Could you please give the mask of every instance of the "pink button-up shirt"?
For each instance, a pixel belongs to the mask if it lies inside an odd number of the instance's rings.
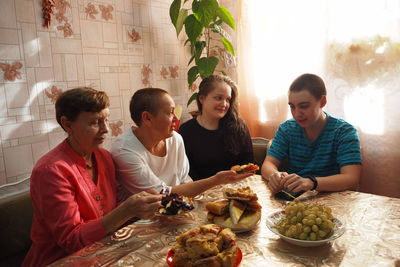
[[[65,140],[41,158],[37,163],[32,172],[30,190],[34,212],[31,233],[32,245],[26,257],[22,266],[44,266],[51,263],[60,258],[76,251],[87,245],[99,240],[106,235],[102,221],[102,217],[116,207],[116,197],[115,168],[109,152],[103,149],[94,152],[98,173],[97,185],[91,179],[85,165],[84,159],[75,152]]]

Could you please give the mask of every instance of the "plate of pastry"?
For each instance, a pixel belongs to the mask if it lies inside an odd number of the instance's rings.
[[[229,228],[233,231],[238,233],[252,230],[257,226],[261,218],[261,205],[259,204],[257,196],[250,187],[242,187],[240,188],[224,188],[223,191],[224,199],[219,200],[207,203],[205,206],[207,211],[207,218],[210,222],[225,228]]]
[[[236,235],[228,228],[223,228],[215,224],[206,224],[192,229],[175,237],[176,241],[168,252],[167,254],[166,261],[169,267],[190,266],[216,266],[237,267],[240,263],[242,259],[242,253],[236,242]]]

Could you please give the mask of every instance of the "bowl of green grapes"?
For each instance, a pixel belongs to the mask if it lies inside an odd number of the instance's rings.
[[[345,227],[339,219],[333,217],[332,211],[329,207],[315,203],[294,202],[289,203],[284,210],[274,212],[268,215],[266,222],[268,228],[274,233],[280,236],[284,240],[292,244],[304,247],[313,247],[318,246],[333,240],[341,236],[345,231]]]

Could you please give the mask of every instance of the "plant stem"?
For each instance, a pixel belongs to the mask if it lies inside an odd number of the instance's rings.
[[[211,29],[207,28],[207,35],[206,37],[207,41],[206,39],[207,45],[207,57],[209,57],[210,49],[210,30]]]

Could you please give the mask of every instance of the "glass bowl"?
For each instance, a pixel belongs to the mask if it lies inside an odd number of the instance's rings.
[[[285,213],[282,209],[282,211],[278,211],[270,213],[267,217],[266,222],[267,227],[274,233],[280,236],[284,240],[289,243],[299,246],[304,247],[313,247],[321,245],[336,239],[342,235],[345,231],[345,227],[343,223],[337,218],[333,218],[332,221],[334,225],[333,230],[333,234],[329,237],[325,239],[313,241],[296,239],[284,236],[275,228],[275,225],[286,217]]]

